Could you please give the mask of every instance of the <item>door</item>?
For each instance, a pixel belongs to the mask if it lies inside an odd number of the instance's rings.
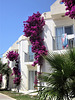
[[[37,72],[35,71],[29,71],[29,90],[34,90],[34,83],[35,77]]]
[[[62,38],[61,40],[62,35],[64,32],[63,31],[63,27],[60,27],[56,28],[56,48],[57,50],[61,50],[62,48]]]

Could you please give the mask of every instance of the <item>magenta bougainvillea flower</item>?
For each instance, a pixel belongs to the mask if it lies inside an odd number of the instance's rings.
[[[13,68],[13,73],[16,75],[21,75],[21,73],[20,73],[18,68],[16,67]]]
[[[14,81],[13,79],[14,84],[15,84],[19,85],[21,81],[21,77],[15,77]]]
[[[0,74],[0,85],[2,82],[2,74]]]
[[[43,73],[41,72],[37,72],[38,75],[41,75]]]
[[[6,54],[7,58],[11,61],[15,61],[14,60],[16,61],[18,58],[19,54],[15,51],[10,51]]]
[[[63,3],[64,1],[66,8],[67,12],[64,14],[67,16],[72,17],[70,18],[75,19],[75,0],[62,0]]]
[[[19,68],[19,60],[18,62],[19,58],[18,60],[19,54],[15,51],[10,51],[7,53],[7,57],[10,61],[14,61],[15,59],[15,68],[13,65],[14,69],[13,67],[13,73],[10,75],[15,75],[15,79],[13,80],[14,84],[19,85],[21,81],[21,74]],[[9,61],[8,64],[9,66]]]
[[[14,84],[19,85],[21,81],[21,75],[20,71],[18,67],[14,67],[13,69],[13,73],[10,75],[15,75],[15,79],[13,80]]]
[[[42,33],[43,31],[43,27],[45,24],[44,18],[40,16],[42,15],[38,12],[35,14],[34,12],[33,15],[28,18],[28,20],[23,22],[24,24],[24,29],[23,33],[24,31],[24,36],[29,37],[29,39],[32,45],[32,52],[35,53],[35,58],[34,56],[35,60],[33,64],[34,67],[37,63],[38,64],[41,65],[42,63],[42,55],[45,55],[43,56],[47,55],[48,50],[47,52],[46,48],[43,43],[44,39],[41,38]]]
[[[34,83],[36,87],[38,83],[38,81],[37,76],[35,76],[35,78]]]
[[[15,79],[13,80],[14,84],[19,85],[21,81],[21,74],[18,67],[14,67],[13,69],[13,73],[10,75],[15,75]]]

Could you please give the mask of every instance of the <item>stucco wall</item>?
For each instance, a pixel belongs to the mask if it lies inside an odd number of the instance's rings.
[[[53,47],[52,38],[54,34],[54,23],[52,19],[48,20],[50,19],[46,20],[45,20],[44,33],[43,33],[45,45],[48,50],[48,51],[53,50]]]
[[[60,1],[62,0],[57,0],[56,3],[55,1],[53,5],[52,3],[51,9],[51,13],[52,15],[64,13],[66,12],[65,9],[66,8],[64,4],[64,2],[62,5]]]
[[[25,53],[28,53],[28,47],[30,43],[27,39],[23,39],[25,40],[21,40],[19,43],[19,49],[20,59],[20,63],[21,77],[21,81],[20,90],[23,91],[27,91],[29,88],[28,83],[29,85],[29,71],[32,70],[34,71],[38,69],[36,67],[32,67],[32,63],[34,62],[25,62],[25,59],[28,59],[26,58],[25,57]]]
[[[68,17],[64,17],[56,20],[54,20],[55,27],[59,27],[66,26],[74,25],[75,24],[75,20],[72,19]]]
[[[54,19],[51,18],[49,19],[50,18],[46,19],[45,20],[44,33],[43,31],[44,35],[43,33],[45,45],[47,49],[49,52],[53,51],[53,43],[52,36],[53,38],[56,34],[56,30],[55,32],[56,27],[60,27],[73,25],[73,30],[75,35],[75,20],[72,19],[68,17],[60,17],[62,18]],[[49,72],[50,71],[49,68],[50,70],[50,65],[45,61],[44,60],[43,66],[41,68],[42,71],[45,72]]]

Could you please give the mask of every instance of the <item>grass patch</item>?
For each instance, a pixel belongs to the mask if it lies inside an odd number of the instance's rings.
[[[37,97],[34,98],[34,97],[20,93],[17,93],[12,91],[0,90],[0,94],[1,93],[5,94],[17,100],[38,100],[36,99]]]

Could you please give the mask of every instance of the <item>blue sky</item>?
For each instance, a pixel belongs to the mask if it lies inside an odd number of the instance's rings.
[[[57,0],[0,0],[0,57],[2,57],[1,54],[5,53],[8,49],[20,36],[24,34],[23,31],[23,21],[25,21],[29,18],[27,17],[32,15],[32,14],[37,12],[38,11],[42,14],[43,12],[47,12],[50,11],[50,6]]]

